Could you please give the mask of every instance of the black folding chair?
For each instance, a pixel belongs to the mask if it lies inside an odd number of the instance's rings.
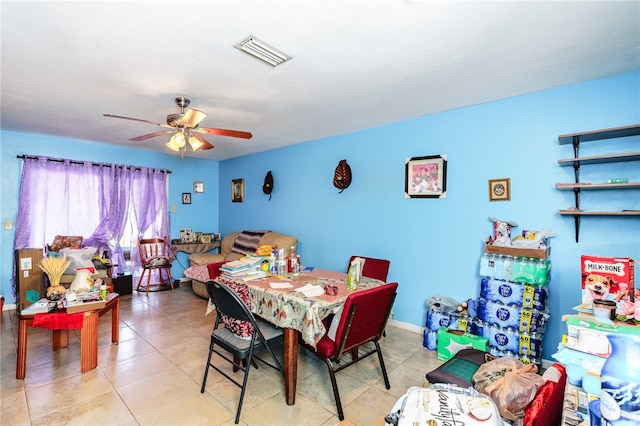
[[[243,400],[251,366],[258,367],[253,359],[257,359],[280,372],[284,377],[284,370],[281,364],[268,344],[283,335],[283,330],[263,320],[254,317],[246,305],[235,292],[228,287],[213,281],[207,281],[206,286],[208,294],[216,307],[217,315],[211,338],[208,357],[204,373],[201,389],[204,394],[209,368],[213,368],[229,380],[242,389],[235,419],[235,424],[239,423]],[[219,327],[222,323],[222,314],[229,318],[250,323],[251,334],[250,338],[241,338],[225,327]],[[233,365],[233,371],[243,370],[244,374],[242,384],[210,362],[214,352]],[[266,348],[275,363],[268,362],[254,354],[254,349]],[[220,352],[216,345],[227,352]],[[233,355],[233,360],[228,356]]]

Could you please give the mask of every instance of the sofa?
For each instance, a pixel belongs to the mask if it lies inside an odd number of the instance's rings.
[[[185,276],[192,279],[192,289],[195,294],[203,298],[208,299],[205,283],[208,279],[212,278],[209,273],[209,269],[214,270],[219,270],[219,265],[225,262],[242,258],[245,254],[234,251],[234,242],[241,232],[232,232],[225,236],[221,242],[220,253],[193,253],[189,255],[189,262],[190,266],[185,272]],[[269,245],[275,248],[289,248],[292,246],[297,247],[297,241],[296,237],[271,231],[268,231],[259,239],[258,246]],[[207,265],[212,265],[217,264],[217,268],[206,268]]]

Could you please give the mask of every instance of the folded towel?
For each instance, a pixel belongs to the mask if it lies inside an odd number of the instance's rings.
[[[235,252],[243,254],[254,254],[259,246],[259,242],[263,235],[270,231],[267,230],[263,231],[243,231],[239,233],[234,242],[232,250]]]

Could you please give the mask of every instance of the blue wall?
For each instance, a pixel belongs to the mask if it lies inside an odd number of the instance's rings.
[[[559,234],[552,241],[550,297],[551,322],[545,336],[544,358],[549,359],[566,328],[560,317],[580,301],[579,257],[583,254],[640,257],[640,221],[636,218],[583,218],[579,244],[575,243],[572,218],[558,216],[557,210],[573,205],[572,192],[555,190],[555,182],[572,182],[572,169],[559,167],[556,160],[573,156],[571,147],[558,145],[557,136],[561,134],[640,123],[640,71],[447,112],[220,162],[202,161],[132,149],[120,149],[77,141],[6,132],[2,132],[2,220],[15,220],[20,163],[14,156],[25,153],[119,163],[153,166],[172,169],[170,197],[179,210],[171,216],[173,237],[184,227],[224,234],[241,229],[269,229],[298,236],[302,263],[325,269],[346,270],[347,260],[353,254],[391,259],[389,279],[400,283],[393,319],[423,327],[426,313],[425,300],[433,294],[444,294],[460,300],[478,296],[479,286],[478,268],[484,239],[492,233],[490,216],[519,223],[513,232],[548,227]],[[448,154],[447,199],[404,199],[404,158],[436,154]],[[583,193],[583,205],[593,210],[640,209],[640,198],[635,190]],[[583,168],[583,181],[625,176],[640,181],[640,169],[636,162]],[[640,138],[627,138],[621,141],[591,142],[581,148],[584,155],[623,151],[640,151]],[[13,231],[3,231],[0,275],[2,292],[9,295]],[[488,178],[511,178],[511,202],[488,202]],[[334,170],[340,160],[346,158],[353,172],[353,184],[340,195],[332,183]],[[193,180],[205,180],[205,194],[193,196],[192,206],[182,206],[179,194],[192,191]],[[231,179],[245,179],[245,202],[231,203]],[[271,169],[276,183],[271,201],[261,192],[265,173]]]
[[[222,233],[245,229],[270,229],[298,236],[302,263],[325,269],[346,270],[349,255],[356,254],[391,259],[389,280],[401,284],[394,308],[394,320],[422,326],[426,315],[425,299],[433,294],[444,294],[460,300],[479,295],[479,264],[484,239],[492,233],[491,216],[519,223],[513,232],[548,227],[559,234],[552,239],[550,298],[551,322],[545,336],[544,358],[549,359],[566,328],[560,317],[580,302],[580,258],[581,254],[640,257],[640,221],[636,218],[583,218],[578,245],[575,241],[572,218],[559,216],[556,211],[573,205],[573,192],[555,190],[555,183],[573,181],[573,170],[559,167],[556,160],[573,156],[571,146],[559,145],[557,137],[561,134],[640,123],[640,73],[632,73],[428,116],[413,120],[315,141],[222,162],[220,168],[220,228]],[[404,199],[404,158],[436,154],[448,154],[447,199]],[[595,210],[640,209],[638,190],[585,192],[582,205]],[[594,181],[620,176],[640,181],[640,168],[636,162],[583,168],[583,181],[592,173]],[[640,137],[618,141],[594,142],[583,145],[584,155],[624,150],[639,151]],[[511,178],[511,202],[488,202],[488,178]],[[353,174],[353,184],[340,195],[332,183],[334,170],[341,159],[347,159]],[[245,179],[245,203],[231,203],[231,179]],[[271,202],[262,192],[263,176],[271,169],[275,182]]]

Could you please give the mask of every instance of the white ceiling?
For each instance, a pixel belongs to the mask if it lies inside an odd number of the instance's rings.
[[[191,106],[209,114],[200,126],[249,131],[254,135],[251,140],[205,136],[217,148],[185,155],[221,160],[292,144],[383,125],[448,110],[640,69],[640,1],[548,1],[521,2],[385,0],[381,1],[170,1],[41,2],[1,1],[1,125],[4,130],[31,132],[167,152],[167,135],[133,143],[128,139],[163,129],[151,124],[103,117],[107,113],[164,123],[166,115],[179,112],[173,100],[177,95],[191,98]],[[232,47],[251,34],[293,56],[292,60],[275,68]]]

